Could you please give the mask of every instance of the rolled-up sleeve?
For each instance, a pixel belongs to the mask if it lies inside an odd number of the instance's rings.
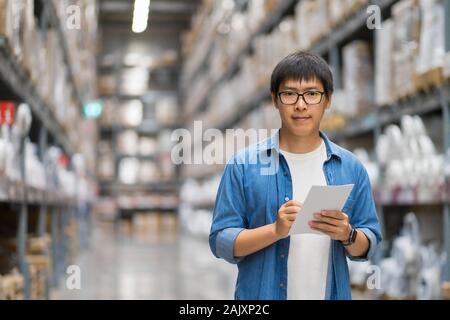
[[[353,213],[350,220],[350,224],[359,231],[363,232],[369,241],[369,248],[366,255],[362,257],[354,257],[347,253],[348,258],[353,261],[366,261],[372,258],[376,251],[379,243],[381,242],[382,238],[379,221],[377,214],[371,186],[367,172],[361,164],[357,188],[355,203],[353,209]]]
[[[236,239],[241,232],[246,229],[247,225],[245,215],[245,204],[243,164],[238,164],[234,158],[226,167],[220,184],[216,199],[213,215],[212,223],[209,238],[209,242],[212,253],[217,257],[225,260],[230,263],[235,264],[239,263],[243,259],[234,257],[234,246]]]

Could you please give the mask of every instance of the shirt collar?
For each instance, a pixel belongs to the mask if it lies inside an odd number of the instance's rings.
[[[276,130],[278,131],[271,137],[265,141],[263,141],[260,145],[260,150],[268,152],[269,151],[276,151],[279,155],[280,153],[279,139],[280,137],[280,130]],[[327,158],[329,161],[333,155],[339,159],[341,159],[341,153],[338,147],[334,143],[330,141],[326,134],[324,132],[320,131],[319,133],[325,144],[327,153]]]

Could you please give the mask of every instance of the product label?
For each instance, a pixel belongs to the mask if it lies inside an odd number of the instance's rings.
[[[10,101],[0,101],[0,124],[3,125],[7,125],[11,126],[14,122],[15,112],[15,103]]]

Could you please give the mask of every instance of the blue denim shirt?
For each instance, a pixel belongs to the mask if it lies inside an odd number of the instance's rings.
[[[246,229],[254,229],[276,222],[278,209],[293,196],[291,175],[286,161],[279,151],[279,131],[274,136],[266,140],[237,153],[226,167],[219,188],[215,205],[209,240],[210,247],[214,255],[238,266],[238,275],[235,292],[235,300],[287,300],[287,260],[289,253],[290,237],[279,241],[268,247],[244,258],[234,258],[234,244],[239,233]],[[321,136],[325,142],[328,157],[324,165],[324,172],[328,185],[340,185],[351,184],[355,185],[342,211],[348,215],[352,226],[365,234],[371,243],[366,257],[350,257],[340,242],[331,240],[331,246],[327,279],[326,299],[351,299],[350,283],[346,255],[352,260],[363,261],[371,258],[381,240],[381,233],[369,179],[366,170],[358,159],[350,152],[333,143],[321,132]]]

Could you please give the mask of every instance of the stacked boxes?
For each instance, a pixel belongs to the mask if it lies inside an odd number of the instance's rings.
[[[375,96],[377,105],[384,105],[391,104],[394,100],[395,90],[394,92],[392,83],[393,77],[393,63],[392,59],[394,44],[393,34],[394,30],[394,22],[390,19],[383,22],[380,29],[376,31],[375,74]]]
[[[370,111],[373,106],[374,93],[373,74],[373,69],[370,54],[369,43],[362,41],[355,41],[343,47],[343,81],[346,94],[346,99],[348,112],[348,116],[352,117]]]
[[[392,9],[392,13],[394,20],[394,41],[393,70],[394,78],[393,85],[396,98],[401,98],[409,96],[415,93],[416,65],[416,60],[418,49],[420,34],[420,12],[416,0],[404,0],[395,4]]]

